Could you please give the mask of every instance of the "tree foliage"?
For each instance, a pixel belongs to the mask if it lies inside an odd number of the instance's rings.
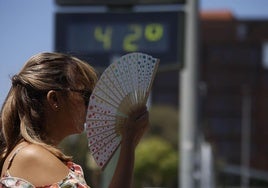
[[[150,121],[151,127],[148,133],[150,135],[154,135],[159,136],[165,139],[169,142],[175,147],[177,148],[178,146],[178,114],[179,116],[178,111],[174,108],[170,106],[164,105],[155,105],[151,107],[150,112]]]
[[[178,156],[177,152],[172,146],[169,142],[162,138],[154,136],[155,137],[149,137],[145,139],[141,142],[137,148],[136,153],[136,159],[134,173],[135,183],[135,187],[154,186],[174,186],[174,183],[176,183],[177,176]]]

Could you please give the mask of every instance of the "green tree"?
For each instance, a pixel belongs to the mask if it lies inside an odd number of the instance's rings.
[[[177,148],[178,146],[178,114],[178,110],[171,106],[165,105],[153,105],[150,109],[150,124],[151,124],[149,132],[148,130],[148,135],[154,135],[159,136],[169,141],[173,146]]]
[[[168,141],[160,137],[154,137],[148,137],[141,142],[138,146],[136,152],[136,158],[135,167],[134,171],[135,187],[154,186],[164,186],[173,187],[177,180],[178,153],[177,152]]]

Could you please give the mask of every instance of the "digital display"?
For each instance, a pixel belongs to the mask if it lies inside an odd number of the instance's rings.
[[[183,31],[183,20],[179,12],[153,12],[143,13],[56,13],[56,39],[55,50],[58,51],[73,54],[88,61],[97,66],[107,66],[114,56],[120,56],[130,52],[140,52],[147,53],[153,56],[161,59],[161,62],[170,62],[174,63],[178,62],[181,55],[182,34],[179,30],[179,26]]]
[[[168,35],[169,31],[168,25],[160,22],[134,23],[116,23],[112,24],[107,22],[108,23],[97,24],[99,23],[86,24],[82,24],[70,25],[68,29],[68,34],[69,38],[66,44],[67,49],[71,51],[81,52],[83,53],[88,51],[93,53],[110,52],[125,52],[142,51],[146,50],[152,52],[162,53],[168,50],[168,45],[171,36]]]

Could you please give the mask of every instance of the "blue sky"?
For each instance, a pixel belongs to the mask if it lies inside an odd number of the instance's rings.
[[[0,0],[0,53],[1,57],[0,68],[0,106],[3,102],[10,86],[10,82],[9,77],[18,72],[27,59],[34,54],[45,51],[53,51],[53,15],[56,10],[53,0],[45,0],[41,1],[33,0]],[[265,18],[268,19],[268,0],[200,0],[200,10],[213,10],[226,9],[231,10],[236,17],[241,18],[257,18],[261,19]]]
[[[266,0],[200,0],[200,9],[203,10],[209,10],[226,9],[231,10],[236,17],[245,19],[246,18],[251,18],[249,19],[255,18],[259,18],[263,19],[264,18],[268,18],[268,10],[267,5],[268,7],[268,1]]]

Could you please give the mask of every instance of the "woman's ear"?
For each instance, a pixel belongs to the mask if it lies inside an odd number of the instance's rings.
[[[48,103],[51,108],[56,111],[59,109],[59,101],[58,97],[59,97],[58,93],[54,90],[50,90],[47,94],[47,97],[46,95]]]

